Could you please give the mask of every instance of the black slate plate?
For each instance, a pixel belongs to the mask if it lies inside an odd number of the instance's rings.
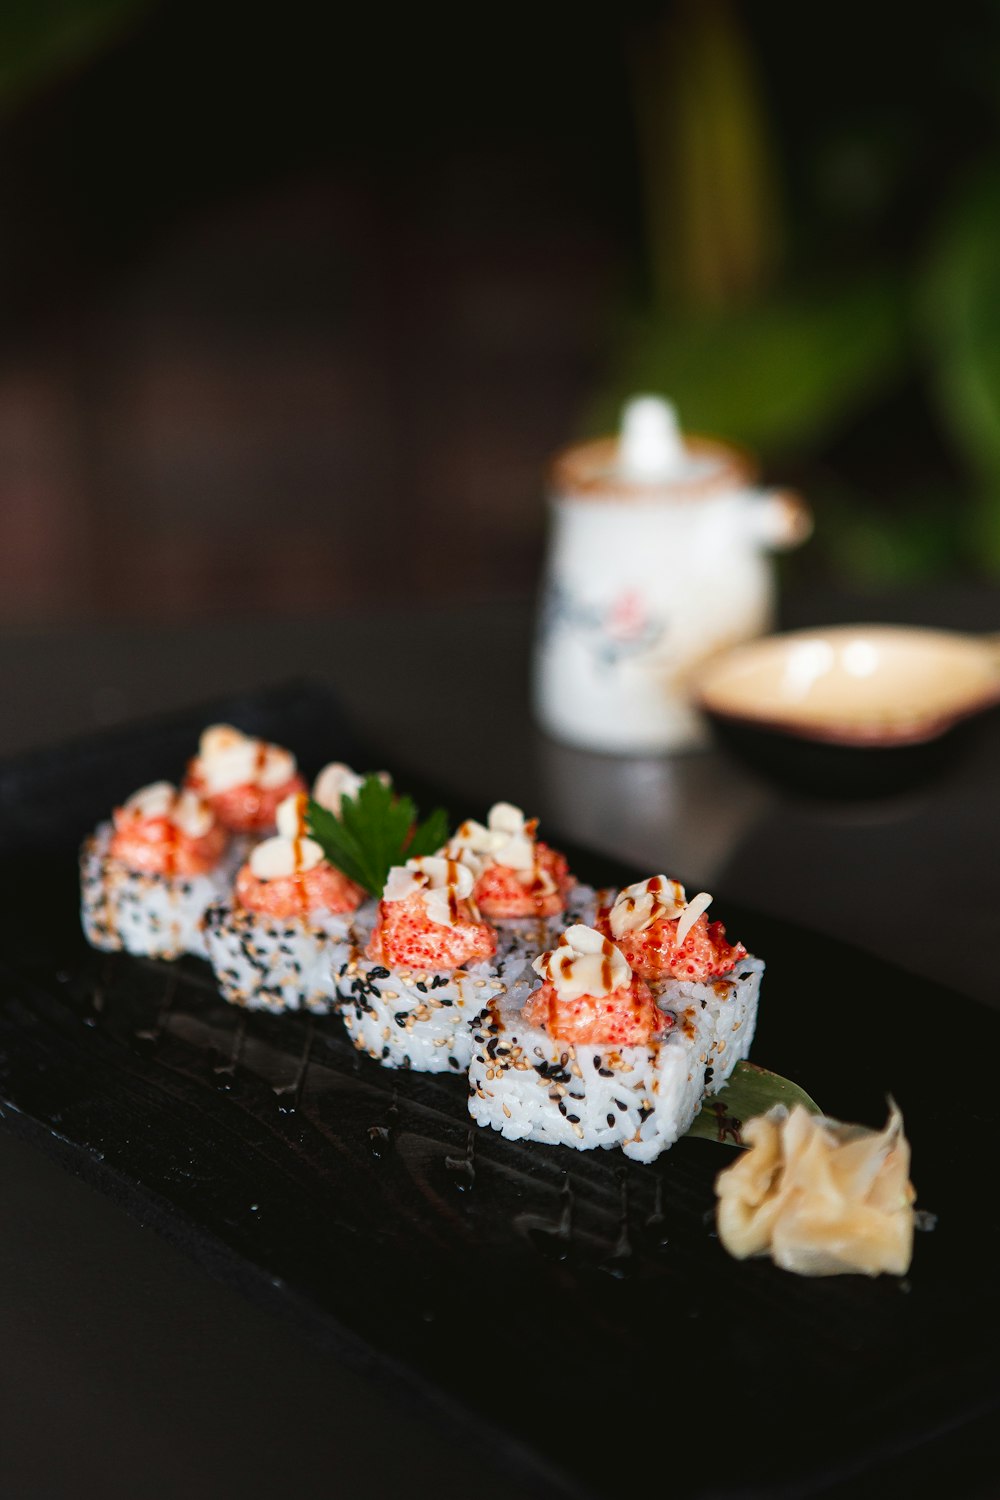
[[[33,1137],[242,1288],[279,1306],[351,1358],[372,1361],[439,1398],[442,1420],[464,1423],[546,1489],[617,1496],[637,1483],[688,1496],[859,1493],[860,1476],[914,1475],[964,1423],[996,1407],[1000,1389],[994,1358],[1000,1228],[992,1180],[990,1065],[1000,1039],[1000,1016],[840,945],[726,905],[727,926],[769,961],[755,1058],[799,1080],[832,1113],[880,1124],[890,1090],[908,1119],[920,1205],[940,1215],[937,1230],[920,1236],[908,1280],[847,1278],[811,1282],[727,1258],[711,1233],[712,1181],[728,1149],[687,1140],[646,1168],[614,1155],[514,1144],[468,1125],[460,1081],[387,1072],[353,1053],[337,1021],[242,1015],[218,1000],[208,970],[194,961],[167,965],[90,952],[78,932],[75,851],[79,836],[138,783],[177,772],[207,717],[224,717],[293,745],[310,771],[328,758],[358,754],[334,703],[317,689],[296,686],[12,763],[0,770],[0,845],[5,897],[0,925],[0,1096],[7,1125]],[[642,874],[573,854],[580,875],[606,883]],[[929,911],[914,918],[942,922],[942,942],[961,934],[953,914]]]

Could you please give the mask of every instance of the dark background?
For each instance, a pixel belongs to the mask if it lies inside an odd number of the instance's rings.
[[[1000,176],[1000,8],[984,1],[951,5],[928,26],[890,6],[814,7],[713,0],[579,7],[515,3],[480,13],[285,4],[280,10],[174,0],[17,0],[0,18],[0,621],[9,626],[78,620],[317,614],[381,597],[523,598],[537,574],[544,521],[544,460],[563,441],[613,424],[620,399],[637,386],[673,393],[689,426],[746,441],[761,451],[768,476],[801,485],[818,513],[816,540],[787,564],[792,585],[845,581],[864,591],[1000,569]]]

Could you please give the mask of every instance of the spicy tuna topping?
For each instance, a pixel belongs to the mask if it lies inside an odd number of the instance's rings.
[[[451,970],[491,957],[496,949],[496,936],[493,929],[479,919],[471,900],[474,882],[471,870],[456,861],[434,856],[409,859],[405,865],[391,868],[379,906],[378,918],[365,954],[370,960],[391,966],[431,971]]]
[[[205,730],[200,739],[198,754],[190,763],[185,784],[197,792],[212,808],[221,823],[236,833],[266,833],[275,826],[278,805],[293,793],[305,791],[305,783],[298,773],[294,756],[282,747],[248,736],[229,725],[214,725]]]
[[[193,876],[207,873],[217,865],[227,845],[227,833],[216,820],[212,810],[191,791],[179,791],[168,782],[158,782],[136,791],[113,815],[114,829],[108,851],[110,855],[135,872],[168,876]]]
[[[709,923],[705,914],[712,897],[703,891],[688,902],[683,885],[659,874],[622,890],[611,908],[600,911],[596,927],[614,940],[634,972],[646,979],[672,978],[700,982],[727,974],[748,953],[744,945],[728,943],[723,923],[717,921]]]
[[[564,856],[537,839],[537,819],[526,820],[521,810],[508,803],[498,803],[490,810],[486,827],[472,819],[463,823],[441,853],[468,866],[475,877],[474,899],[482,913],[491,918],[552,917],[563,911],[574,883]]]
[[[363,898],[362,889],[327,861],[320,845],[307,836],[306,819],[307,795],[300,791],[283,800],[276,810],[278,835],[258,844],[238,873],[235,889],[236,899],[244,908],[282,919],[303,916],[310,912],[344,913],[356,910]]]
[[[532,966],[544,981],[524,1005],[523,1016],[528,1023],[543,1028],[552,1038],[573,1044],[607,1046],[646,1046],[656,1033],[665,1031],[672,1023],[671,1018],[658,1010],[651,992],[643,980],[633,975],[623,954],[604,934],[578,923],[562,934],[556,947],[535,959]]]

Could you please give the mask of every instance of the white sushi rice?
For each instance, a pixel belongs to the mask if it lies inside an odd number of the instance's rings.
[[[706,1093],[714,1093],[725,1083],[737,1061],[748,1055],[754,1031],[763,961],[747,956],[727,979],[700,983],[672,980],[653,988],[659,1005],[675,1017],[672,1028],[647,1046],[607,1048],[590,1045],[570,1045],[521,1020],[521,1007],[538,982],[534,974],[516,983],[498,1003],[485,1006],[474,1022],[472,1058],[469,1074],[469,1110],[477,1123],[495,1129],[509,1139],[527,1139],[584,1149],[620,1147],[626,1156],[641,1162],[651,1161],[688,1130]]]
[[[488,1001],[504,994],[505,987],[491,961],[482,961],[453,972],[428,972],[406,969],[392,969],[364,958],[357,949],[341,966],[337,977],[342,1018],[356,1048],[386,1067],[427,1072],[466,1072],[472,1057],[471,1021]]]
[[[203,918],[205,947],[222,995],[228,1002],[251,1009],[273,1011],[308,1010],[321,1015],[337,1008],[336,973],[366,934],[363,913],[333,914],[316,910],[301,918],[280,919],[240,907],[228,900],[211,905]]]
[[[230,890],[234,872],[233,858],[226,858],[214,872],[195,876],[167,876],[134,871],[108,853],[114,826],[106,821],[84,842],[81,851],[81,920],[86,938],[95,948],[172,959],[188,953],[206,957],[201,921],[206,909]]]

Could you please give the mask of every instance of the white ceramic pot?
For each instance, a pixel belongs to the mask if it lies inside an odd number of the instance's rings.
[[[649,752],[691,748],[702,742],[702,723],[689,701],[687,684],[697,665],[718,650],[772,629],[775,585],[770,550],[798,545],[811,532],[811,516],[802,501],[787,492],[756,488],[752,460],[735,447],[710,439],[680,436],[671,407],[655,398],[639,398],[626,408],[622,436],[574,446],[557,457],[552,468],[552,525],[536,642],[535,705],[541,726],[558,738],[581,747],[612,752]]]

